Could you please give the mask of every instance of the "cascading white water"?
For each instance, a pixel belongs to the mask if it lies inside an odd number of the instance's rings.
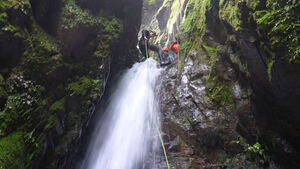
[[[95,131],[89,147],[88,153],[80,169],[130,169],[153,168],[158,168],[153,164],[155,160],[149,163],[149,158],[153,158],[156,149],[160,146],[153,120],[156,120],[159,126],[158,114],[159,115],[158,101],[155,94],[156,86],[160,70],[157,66],[156,61],[150,58],[141,63],[137,63],[123,75],[116,89],[111,96],[109,104],[105,112],[105,117],[99,121],[98,127]]]

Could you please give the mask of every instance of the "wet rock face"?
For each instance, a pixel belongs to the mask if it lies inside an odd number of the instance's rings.
[[[260,140],[265,143],[266,149],[275,157],[276,161],[289,168],[293,168],[300,165],[299,152],[299,141],[298,143],[300,130],[298,123],[299,119],[299,110],[300,110],[298,102],[299,94],[299,79],[297,74],[299,74],[299,66],[288,64],[287,62],[280,60],[276,60],[275,63],[271,69],[271,74],[268,75],[266,62],[267,58],[266,53],[261,50],[256,44],[249,42],[249,34],[242,33],[237,35],[238,40],[232,43],[231,46],[235,54],[241,57],[241,59],[247,63],[249,74],[248,82],[253,90],[254,94],[251,98],[252,105],[254,109],[255,117],[257,128],[260,132]],[[248,130],[254,130],[245,126],[244,128]],[[280,141],[275,140],[283,140],[284,144]],[[240,125],[238,129],[242,129]],[[290,151],[286,151],[286,149],[290,149]]]
[[[41,26],[46,31],[50,34],[55,35],[57,28],[59,25],[59,19],[56,19],[60,17],[61,13],[62,2],[59,0],[30,0],[31,5],[33,14],[36,20]]]
[[[206,85],[212,92],[208,95],[213,96],[218,89],[223,88],[222,84],[227,83],[230,90],[226,90],[233,94],[232,95],[233,110],[238,114],[237,131],[251,143],[258,141],[263,144],[266,151],[279,163],[287,168],[296,168],[300,165],[299,152],[299,135],[300,131],[297,122],[299,120],[299,104],[297,104],[299,96],[299,64],[289,63],[286,60],[290,55],[273,48],[276,54],[270,52],[271,46],[268,38],[261,34],[267,30],[260,27],[258,22],[254,22],[255,18],[251,18],[251,11],[258,11],[266,8],[266,1],[262,1],[252,4],[250,2],[232,1],[196,1],[190,0],[190,8],[195,10],[189,11],[186,21],[192,20],[192,22],[187,22],[184,26],[189,27],[185,33],[185,40],[183,51],[186,46],[192,47],[183,54],[189,55],[185,57],[193,56],[192,51],[195,50],[201,54],[200,59],[205,55],[209,56],[207,60],[211,67],[213,79],[219,79],[221,83],[217,83],[213,80],[216,85],[211,85],[209,80]],[[248,103],[244,105],[236,104],[237,100],[244,97],[248,98]],[[221,57],[215,59],[211,53],[216,49]],[[247,94],[241,97],[237,95],[240,88]],[[219,105],[224,103],[216,96],[214,102]],[[230,82],[235,79],[239,81],[240,87]],[[200,38],[204,43],[199,43]],[[213,47],[214,49],[207,48],[207,46]],[[198,2],[202,5],[194,5]],[[235,18],[228,14],[234,14]],[[223,96],[227,96],[226,91]],[[203,17],[199,17],[202,13]]]
[[[164,139],[166,143],[167,154],[170,159],[171,166],[175,168],[181,167],[186,168],[200,167],[205,168],[215,168],[217,164],[224,167],[227,166],[226,159],[238,159],[242,158],[238,155],[244,151],[239,146],[232,141],[238,139],[239,135],[236,129],[238,126],[244,135],[249,137],[249,133],[256,134],[256,131],[249,131],[248,129],[255,126],[249,105],[249,101],[247,97],[247,92],[240,85],[238,81],[231,79],[235,86],[231,94],[234,99],[233,109],[229,112],[224,109],[220,109],[216,103],[209,96],[208,90],[206,86],[208,82],[211,67],[205,64],[201,64],[196,60],[192,60],[188,57],[185,61],[185,66],[183,72],[178,76],[176,65],[170,66],[163,71],[162,80],[162,86],[160,95],[161,103],[161,112],[163,115],[163,130],[165,134]],[[237,164],[232,160],[229,165],[254,167],[258,164],[248,161],[243,164]],[[226,67],[228,70],[230,67]]]

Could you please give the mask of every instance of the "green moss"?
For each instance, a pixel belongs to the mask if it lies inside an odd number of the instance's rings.
[[[194,44],[192,44],[191,48],[193,48],[202,42],[202,38],[206,32],[206,17],[205,15],[207,10],[211,9],[211,1],[209,0],[192,0],[188,2],[185,12],[186,17],[183,24],[181,28],[183,29],[188,40],[189,41],[194,42]]]
[[[233,1],[226,1],[226,3],[223,2],[225,1],[220,1],[219,5],[220,7],[220,9],[219,14],[221,19],[225,20],[232,25],[235,29],[236,30],[241,30],[241,12],[238,6],[238,3],[242,2],[240,1],[236,2],[235,0]]]
[[[15,0],[7,0],[5,1],[1,1],[0,4],[0,9],[2,9],[7,10],[12,8],[16,10],[18,9],[23,12],[25,12],[27,8],[31,8],[31,4],[30,4],[29,0],[21,0],[23,1]]]
[[[272,76],[271,72],[272,74],[272,70],[273,64],[276,62],[273,60],[267,64],[267,71],[268,73],[269,81],[271,81]]]
[[[250,74],[248,70],[248,64],[246,63],[242,63],[239,57],[238,57],[231,55],[230,54],[230,59],[232,62],[233,63],[238,65],[239,69],[239,71],[240,71],[244,73],[245,73],[246,76],[250,78]]]
[[[258,5],[259,5],[261,1],[259,0],[246,0],[246,3],[249,8],[255,10]]]
[[[233,102],[232,97],[233,85],[235,85],[231,82],[226,82],[221,80],[216,76],[214,76],[208,79],[206,86],[207,87],[207,91],[209,94],[209,98],[216,103],[217,103],[219,110],[221,110],[225,108],[227,111],[231,111],[233,108]]]
[[[51,36],[47,33],[35,22],[33,22],[33,26],[34,30],[32,33],[30,33],[29,39],[27,39],[31,47],[33,47],[37,44],[39,44],[36,46],[38,46],[42,49],[43,49],[52,53],[58,53],[61,49],[61,42],[53,37]],[[36,43],[37,41],[38,43]]]
[[[102,22],[102,18],[97,16],[92,15],[88,10],[84,10],[79,7],[75,2],[74,0],[64,0],[65,5],[62,12],[63,14],[63,28],[66,29],[70,29],[75,28],[79,26],[87,26],[89,27],[98,25]]]
[[[218,58],[217,53],[218,52],[220,47],[218,46],[215,48],[206,45],[202,45],[207,51],[209,55],[209,60],[208,60],[210,67],[210,71],[208,80],[206,84],[207,89],[206,89],[209,95],[208,95],[211,101],[212,100],[216,103],[217,103],[219,109],[221,110],[225,108],[227,111],[231,111],[233,108],[232,92],[233,90],[233,82],[227,81],[225,81],[219,78],[216,72],[216,63]]]
[[[63,63],[62,62],[62,53],[61,55],[62,46],[61,42],[52,37],[48,34],[35,23],[33,23],[33,32],[24,31],[26,35],[25,40],[29,47],[23,52],[24,57],[22,57],[21,64],[18,71],[22,72],[33,79],[38,79],[39,83],[46,79],[46,77],[50,76],[62,67]]]
[[[24,163],[25,155],[25,146],[22,132],[15,132],[5,137],[0,139],[0,169],[24,169],[25,167],[25,161]]]
[[[7,20],[7,13],[5,12],[1,12],[0,15],[0,22],[6,22]],[[1,1],[1,3],[2,3],[2,2]]]
[[[148,4],[150,5],[154,5],[156,2],[156,0],[149,0]]]
[[[220,46],[219,46],[215,48],[205,45],[202,46],[211,53],[216,54],[219,50]]]
[[[60,112],[58,111],[64,112],[65,110],[65,105],[66,99],[65,97],[57,101],[53,104],[50,106],[49,111],[52,112]]]
[[[211,77],[213,72],[215,71],[216,67],[216,63],[217,53],[219,50],[220,46],[216,47],[217,48],[210,47],[206,45],[204,45],[202,46],[206,49],[206,53],[207,52],[209,56],[208,56],[209,58],[208,63],[209,63],[211,68],[210,69],[209,78]]]
[[[111,51],[111,45],[116,42],[120,35],[123,31],[123,23],[119,20],[115,18],[114,18],[110,20],[109,19],[105,19],[103,23],[103,27],[100,31],[97,36],[98,44],[97,48],[94,53],[93,55],[98,58],[105,59],[110,55]]]
[[[101,31],[102,35],[106,41],[111,42],[115,41],[120,35],[123,31],[123,23],[118,19],[114,18],[112,19],[105,19],[103,23],[104,28]],[[101,36],[100,38],[102,39]]]
[[[264,33],[267,32],[267,36],[270,40],[271,43],[274,50],[281,49],[277,52],[281,54],[279,56],[291,62],[300,63],[300,44],[299,31],[300,17],[299,12],[300,8],[300,4],[295,1],[285,1],[281,3],[274,0],[267,0],[267,9],[263,10],[255,11],[254,18],[258,25],[260,29],[264,30]]]
[[[94,102],[102,91],[102,80],[93,80],[89,77],[102,76],[106,65],[106,60],[111,54],[113,44],[116,43],[123,31],[123,25],[122,21],[111,16],[106,17],[99,17],[91,14],[88,10],[84,10],[77,6],[74,0],[63,0],[63,6],[60,17],[57,30],[59,34],[64,32],[67,28],[84,33],[88,30],[94,38],[85,38],[88,42],[86,48],[90,50],[84,58],[68,58],[69,54],[73,49],[54,37],[45,32],[43,28],[39,26],[32,14],[32,10],[30,6],[29,0],[6,0],[0,2],[0,23],[1,27],[0,34],[6,34],[14,42],[21,46],[22,53],[18,54],[19,59],[14,68],[3,73],[5,68],[1,69],[2,74],[9,75],[20,74],[20,81],[11,80],[13,85],[8,82],[10,78],[4,79],[0,74],[0,95],[4,94],[7,98],[6,105],[1,107],[0,120],[0,138],[5,137],[0,140],[0,169],[29,168],[35,160],[40,159],[43,152],[46,139],[59,123],[58,112],[64,112],[68,121],[63,130],[64,135],[59,138],[55,143],[53,148],[61,150],[57,143],[62,139],[64,143],[64,148],[70,146],[69,144],[77,137],[83,122],[86,121],[87,114],[92,107]],[[59,155],[48,148],[46,156],[47,160],[45,166],[48,168],[55,167]],[[17,130],[23,130],[26,150],[24,157],[19,158],[18,154],[24,156],[18,142],[10,139],[15,138],[20,140],[24,138],[13,133]],[[76,111],[70,114],[65,111],[66,98],[71,99],[79,105],[72,110]],[[30,92],[36,89],[29,85],[28,81],[35,82],[44,87],[44,92]],[[24,17],[23,9],[27,14],[24,19],[13,23],[9,21],[15,21],[12,17],[6,14],[19,14]],[[59,84],[67,85],[67,89],[61,89],[54,94],[49,91]],[[60,97],[67,94],[78,96],[84,96],[83,99]],[[97,50],[95,57],[91,56],[92,50]],[[23,159],[23,164],[19,165],[18,159]],[[8,86],[9,92],[6,93],[4,86]],[[104,65],[103,69],[99,70],[99,65]],[[3,140],[8,140],[6,145],[4,146]],[[61,35],[57,37],[64,39]],[[26,81],[26,88],[23,87]],[[51,158],[53,153],[55,158]],[[76,74],[79,78],[75,78]],[[26,102],[34,100],[34,102]]]
[[[82,96],[86,95],[89,90],[90,90],[92,85],[92,81],[88,78],[84,76],[82,77],[77,81],[69,84],[68,87],[68,91],[71,96],[73,95]]]
[[[185,57],[181,57],[179,61],[178,62],[178,70],[182,70],[184,65],[183,61],[186,57],[193,56],[195,51],[198,54],[203,52],[202,49],[203,38],[206,33],[206,12],[211,9],[211,0],[189,0],[186,6],[183,23],[180,27],[180,31],[184,31],[184,36],[181,40],[181,43],[179,47],[180,55]],[[199,60],[203,60],[200,58],[204,56],[199,56]]]
[[[18,122],[21,117],[21,115],[24,111],[25,104],[24,104],[20,95],[9,95],[8,98],[7,103],[5,109],[1,112],[0,119],[0,127],[1,129],[0,136],[4,134],[2,132],[9,130],[11,130],[15,128],[14,123],[15,125],[17,121]]]

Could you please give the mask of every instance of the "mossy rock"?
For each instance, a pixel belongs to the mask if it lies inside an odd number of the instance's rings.
[[[207,91],[209,94],[209,98],[214,101],[218,105],[218,109],[221,110],[225,107],[228,111],[232,111],[233,107],[233,101],[232,97],[233,83],[231,82],[226,82],[221,80],[216,76],[211,76],[211,78],[207,81],[206,88],[207,86]]]
[[[24,159],[26,159],[25,156],[25,145],[22,132],[15,132],[1,139],[0,140],[0,169],[17,169],[15,168],[21,169],[25,169],[25,163]]]

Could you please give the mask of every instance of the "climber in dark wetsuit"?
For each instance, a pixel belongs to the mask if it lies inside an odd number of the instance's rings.
[[[146,58],[147,58],[146,53],[146,48],[157,52],[160,60],[160,64],[162,65],[164,64],[163,59],[163,53],[162,51],[158,46],[151,43],[149,43],[149,39],[152,37],[156,36],[156,33],[154,31],[142,30],[142,36],[139,41],[139,48],[142,53],[145,57]],[[149,57],[149,53],[147,50],[148,54],[148,58]],[[145,45],[146,44],[148,45]]]

